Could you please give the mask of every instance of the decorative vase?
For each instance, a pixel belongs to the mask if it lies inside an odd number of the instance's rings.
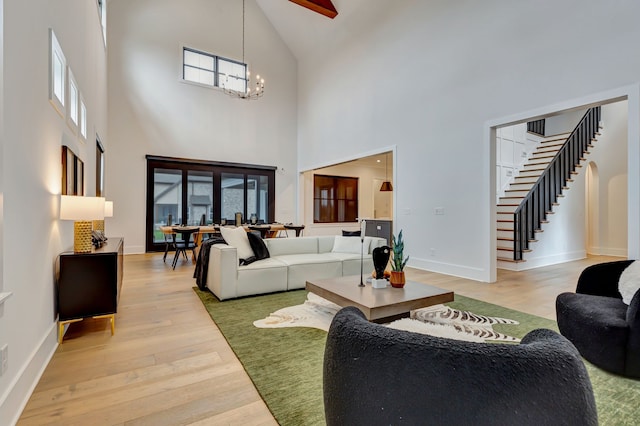
[[[373,261],[375,272],[375,279],[384,279],[384,272],[389,260],[391,247],[385,246],[381,247],[377,247],[373,249],[372,254]]]
[[[406,282],[405,278],[405,274],[404,271],[391,271],[391,273],[389,281],[392,286],[392,287],[399,288],[403,288]]]

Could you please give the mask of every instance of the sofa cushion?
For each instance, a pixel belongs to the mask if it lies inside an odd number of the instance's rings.
[[[364,250],[363,243],[360,238],[347,237],[341,236],[335,236],[334,244],[331,251],[334,253],[359,253]],[[367,249],[368,252],[368,246]]]
[[[321,253],[328,253],[332,251],[334,244],[335,240],[335,236],[333,235],[327,235],[323,236],[318,236],[318,252]]]
[[[274,258],[287,265],[288,266],[296,265],[313,264],[336,263],[342,262],[331,253],[314,253],[302,253],[300,254],[281,255]]]
[[[309,253],[318,253],[318,237],[297,237],[295,238],[271,238],[264,240],[269,251],[271,257],[294,254]]]
[[[331,255],[331,253],[323,253],[319,254],[282,255],[276,258],[287,265],[287,290],[305,288],[307,280],[331,278],[342,276],[342,262]]]
[[[228,227],[220,227],[220,233],[227,244],[236,248],[239,260],[248,259],[254,256],[254,253],[249,242],[247,235],[247,233],[243,227],[238,227],[234,228]]]

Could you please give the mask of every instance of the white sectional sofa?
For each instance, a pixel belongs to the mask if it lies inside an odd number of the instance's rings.
[[[270,257],[245,265],[240,265],[236,247],[225,244],[213,244],[210,251],[206,285],[212,293],[222,300],[273,292],[305,288],[306,280],[337,277],[345,275],[359,276],[361,269],[361,239],[357,237],[327,236],[308,236],[292,238],[269,238],[264,240],[269,252]],[[366,278],[373,270],[373,263],[371,254],[373,249],[388,244],[384,238],[365,237],[363,245],[363,269]]]

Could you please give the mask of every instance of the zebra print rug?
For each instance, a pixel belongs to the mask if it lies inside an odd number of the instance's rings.
[[[479,315],[470,312],[453,309],[441,304],[412,311],[410,317],[394,321],[386,325],[392,328],[459,340],[479,342],[493,341],[510,342],[520,342],[518,338],[494,331],[492,326],[496,324],[511,324],[516,325],[520,322],[509,319]],[[260,328],[307,327],[318,328],[327,332],[334,316],[341,307],[313,293],[308,293],[307,299],[303,304],[282,308],[263,319],[254,321],[254,326]]]

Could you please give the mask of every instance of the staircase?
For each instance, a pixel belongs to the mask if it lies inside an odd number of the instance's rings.
[[[529,243],[537,241],[536,235],[542,231],[542,224],[549,222],[548,216],[553,214],[553,208],[559,204],[559,198],[563,198],[563,191],[567,190],[578,168],[599,134],[600,108],[596,107],[589,110],[572,133],[550,136],[543,139],[505,192],[505,196],[499,199],[496,212],[497,224],[497,268],[514,269],[515,264],[526,261],[525,254],[530,252]]]

